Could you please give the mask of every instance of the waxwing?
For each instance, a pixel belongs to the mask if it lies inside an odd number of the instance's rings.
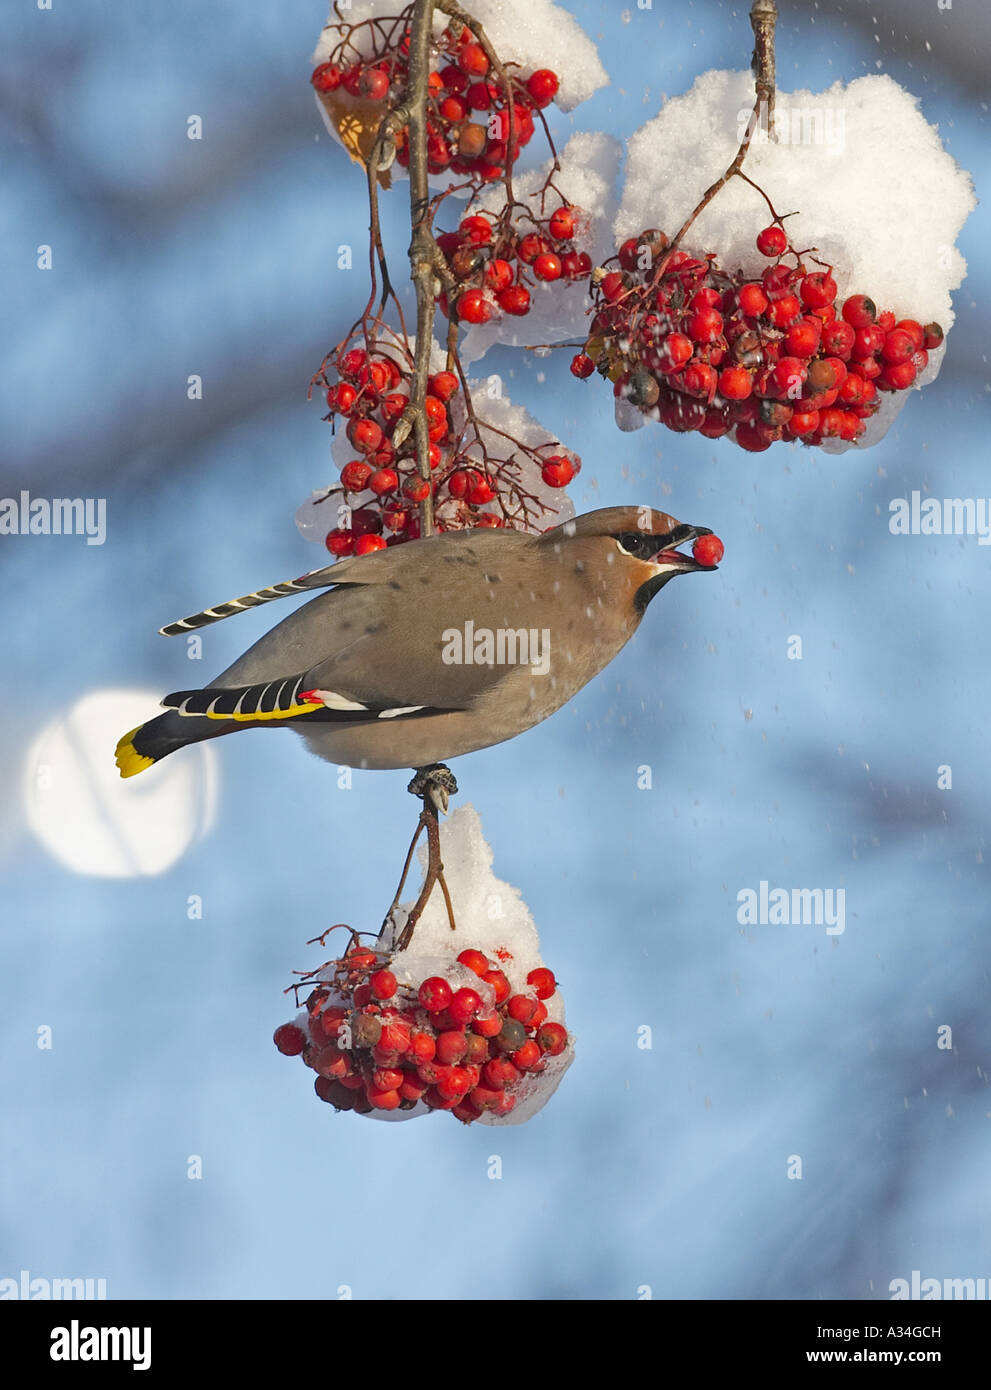
[[[313,589],[328,589],[283,620],[204,689],[179,691],[162,700],[167,712],[125,735],[116,746],[121,777],[130,777],[185,745],[255,727],[289,727],[302,735],[313,752],[333,763],[368,769],[420,768],[513,738],[554,713],[611,661],[635,632],[651,599],[676,575],[717,567],[677,551],[679,546],[713,534],[707,528],[683,524],[649,507],[612,507],[585,514],[539,535],[504,529],[470,529],[440,534],[342,561],[218,606],[160,629],[166,635],[180,635],[271,600]],[[708,557],[717,559],[722,547],[713,539]]]

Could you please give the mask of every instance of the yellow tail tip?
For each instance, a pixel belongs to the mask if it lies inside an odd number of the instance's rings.
[[[133,741],[134,736],[142,726],[138,726],[120,739],[116,747],[115,759],[122,780],[138,774],[154,763],[156,759],[141,754],[134,748]]]

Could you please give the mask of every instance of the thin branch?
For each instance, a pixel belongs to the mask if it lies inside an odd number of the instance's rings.
[[[417,463],[420,477],[430,484],[429,431],[425,408],[435,313],[434,290],[434,264],[436,248],[430,225],[426,114],[434,6],[434,0],[416,0],[413,11],[409,51],[407,105],[409,109],[409,170],[412,237],[409,255],[417,307],[417,322],[412,393],[409,405],[397,425],[392,439],[397,448],[405,441],[411,424],[415,433]],[[420,506],[420,537],[430,536],[435,526],[432,486]]]
[[[758,119],[765,118],[765,129],[770,139],[775,139],[774,126],[775,92],[775,60],[774,33],[778,14],[776,0],[753,0],[750,12],[750,20],[755,40],[752,62],[757,98]]]

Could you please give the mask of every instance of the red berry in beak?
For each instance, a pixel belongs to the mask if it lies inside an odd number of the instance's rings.
[[[697,538],[693,544],[692,553],[695,560],[700,564],[708,566],[716,566],[724,555],[724,546],[722,542],[717,536],[710,534]]]

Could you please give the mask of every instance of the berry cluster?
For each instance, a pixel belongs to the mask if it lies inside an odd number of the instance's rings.
[[[574,246],[573,239],[582,221],[579,209],[565,203],[543,221],[532,223],[527,231],[515,226],[505,212],[498,220],[480,213],[464,217],[456,232],[440,233],[436,240],[458,285],[456,308],[458,318],[471,324],[483,324],[499,313],[524,317],[530,310],[532,298],[528,285],[538,282],[549,284],[556,281],[575,282],[588,278],[592,270],[591,257]],[[449,313],[449,295],[443,292],[438,300],[445,315]]]
[[[427,149],[429,171],[435,175],[450,171],[476,190],[502,178],[535,133],[534,113],[551,104],[560,84],[556,73],[542,68],[527,76],[507,73],[505,84],[494,69],[484,48],[467,27],[456,36],[447,28],[437,44],[436,67],[428,74]],[[409,29],[403,29],[395,42],[392,37],[377,43],[372,57],[349,56],[349,41],[345,38],[331,61],[320,64],[310,76],[317,93],[345,92],[353,96],[395,107],[405,96],[408,80]],[[397,163],[406,168],[409,163],[408,127],[403,127],[395,137]],[[512,119],[510,115],[509,90],[512,94]]]
[[[332,417],[344,417],[347,437],[357,456],[345,464],[339,477],[350,506],[350,525],[336,527],[325,537],[328,550],[336,556],[359,555],[417,538],[421,529],[417,507],[432,490],[437,507],[437,531],[471,527],[494,528],[517,525],[528,515],[518,504],[519,486],[503,464],[482,464],[467,451],[463,424],[452,416],[452,404],[462,389],[457,374],[442,370],[429,378],[425,406],[429,435],[429,462],[434,475],[429,482],[420,476],[415,458],[415,436],[411,433],[398,452],[390,439],[411,398],[411,366],[378,348],[343,348],[333,358],[339,380],[326,391]],[[535,455],[545,485],[564,488],[581,468],[578,457],[558,452]]]
[[[564,1026],[549,1019],[545,1002],[558,992],[553,972],[541,966],[528,972],[526,989],[515,993],[501,966],[513,958],[504,950],[495,964],[479,949],[462,950],[449,976],[431,975],[417,985],[400,983],[388,956],[356,943],[345,956],[320,972],[320,981],[306,1000],[307,1024],[285,1023],[274,1032],[274,1043],[284,1055],[299,1055],[316,1074],[315,1093],[337,1109],[369,1114],[372,1110],[413,1110],[421,1100],[429,1109],[448,1110],[468,1125],[484,1114],[507,1117],[527,1089],[527,1082],[546,1070],[550,1060],[564,1053],[570,1038]]]
[[[720,270],[712,254],[699,261],[680,250],[671,251],[664,233],[651,229],[625,242],[618,252],[618,269],[602,269],[593,276],[594,315],[588,340],[570,366],[575,377],[586,378],[596,370],[614,383],[614,393],[673,430],[718,438],[731,433],[739,446],[756,453],[785,438],[813,445],[831,437],[856,442],[882,401],[879,393],[907,390],[928,364],[928,352],[942,343],[942,328],[881,312],[867,295],[853,295],[839,303],[831,266],[811,271],[791,245],[782,226],[774,224],[759,232],[757,249],[773,261],[756,281]]]

